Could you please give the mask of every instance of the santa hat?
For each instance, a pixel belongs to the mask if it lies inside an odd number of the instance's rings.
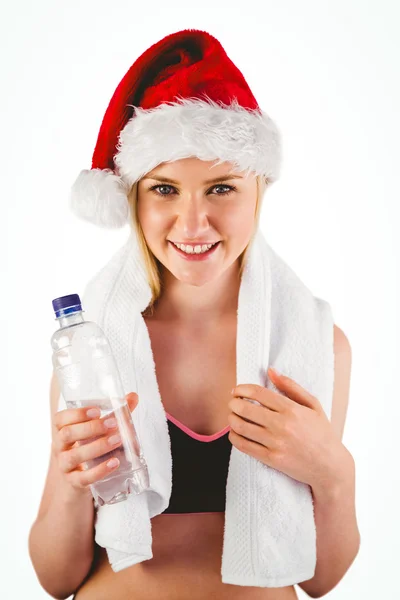
[[[280,134],[274,122],[261,110],[241,72],[228,57],[220,42],[206,31],[187,29],[167,36],[147,49],[133,64],[115,90],[102,121],[92,159],[92,169],[81,171],[71,189],[70,206],[75,215],[102,227],[119,228],[129,222],[129,209],[127,195],[132,185],[159,164],[192,156],[207,161],[217,160],[217,164],[228,161],[239,171],[251,171],[268,179],[271,183],[278,179],[281,162]]]

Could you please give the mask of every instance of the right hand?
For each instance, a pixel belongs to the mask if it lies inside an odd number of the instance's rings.
[[[118,468],[119,463],[112,467],[107,466],[108,461],[104,461],[89,469],[85,469],[83,463],[106,454],[120,446],[121,442],[110,445],[108,438],[118,432],[118,426],[108,427],[105,422],[112,417],[113,412],[101,419],[99,409],[98,416],[90,417],[86,414],[89,409],[96,409],[96,406],[86,406],[82,408],[60,410],[55,414],[54,421],[56,432],[52,444],[52,450],[57,459],[58,465],[67,483],[77,490],[90,492],[89,485],[99,481]],[[133,392],[126,395],[126,399],[131,413],[136,407],[139,400],[138,395]],[[92,438],[99,438],[92,441],[87,441]]]

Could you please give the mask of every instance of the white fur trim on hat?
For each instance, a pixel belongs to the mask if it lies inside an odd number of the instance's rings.
[[[129,214],[129,208],[127,200],[127,189],[120,177],[115,174],[111,169],[93,169],[91,170],[82,170],[71,189],[70,196],[70,207],[73,213],[80,218],[90,222],[101,227],[114,229],[122,227],[128,222]]]
[[[235,100],[230,106],[220,105],[211,100],[189,99],[182,98],[177,102],[164,103],[153,109],[145,109],[134,107],[136,115],[129,120],[121,132],[114,161],[118,167],[120,176],[130,186],[159,164],[193,156],[205,161],[219,160],[215,166],[225,161],[233,163],[237,171],[253,171],[258,175],[264,175],[272,182],[278,178],[281,160],[280,135],[273,121],[264,113],[243,108]]]
[[[159,164],[194,156],[205,161],[216,161],[213,166],[226,162],[233,164],[233,170],[252,172],[265,177],[272,183],[279,178],[281,163],[281,151],[280,134],[274,122],[263,112],[244,108],[235,101],[230,105],[221,105],[211,100],[189,99],[180,98],[177,102],[168,102],[151,109],[133,107],[135,113],[120,132],[114,162],[116,166],[115,174],[111,169],[94,169],[82,171],[72,187],[70,199],[71,209],[77,216],[102,227],[119,228],[128,223],[129,211],[127,194],[132,185]]]

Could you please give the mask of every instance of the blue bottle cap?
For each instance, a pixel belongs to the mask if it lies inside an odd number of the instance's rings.
[[[64,315],[70,314],[74,312],[82,311],[81,301],[78,294],[72,294],[66,296],[60,297],[52,300],[53,309],[57,318]]]

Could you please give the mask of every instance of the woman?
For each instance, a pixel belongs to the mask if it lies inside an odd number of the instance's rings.
[[[30,555],[40,582],[53,597],[66,598],[74,592],[77,600],[140,598],[144,600],[198,598],[284,600],[298,598],[293,585],[271,588],[223,584],[220,576],[224,518],[224,494],[231,444],[251,453],[243,444],[253,438],[255,423],[239,414],[239,403],[230,394],[236,383],[236,348],[238,293],[247,249],[258,223],[262,197],[268,184],[277,178],[279,163],[278,137],[271,121],[246,116],[236,140],[237,129],[229,128],[230,110],[220,118],[213,101],[227,92],[252,111],[257,105],[241,75],[226,56],[218,42],[207,33],[191,30],[168,36],[143,54],[118,86],[102,124],[91,171],[82,173],[73,190],[74,212],[98,225],[116,227],[126,222],[125,205],[119,184],[124,181],[132,227],[136,230],[145,261],[153,298],[142,314],[150,336],[161,397],[168,417],[174,463],[173,491],[168,509],[152,518],[153,557],[115,573],[110,566],[105,549],[94,543],[94,508],[89,486],[110,471],[105,462],[86,472],[81,465],[85,460],[108,453],[110,432],[116,433],[116,426],[78,409],[56,411],[59,392],[54,375],[51,383],[52,455],[39,513],[30,534]],[[325,594],[342,578],[358,551],[359,540],[354,508],[354,468],[352,457],[341,443],[348,391],[350,358],[348,342],[343,333],[335,326],[335,390],[331,423],[318,412],[318,431],[310,433],[317,412],[316,401],[292,381],[270,374],[285,396],[316,409],[300,426],[313,442],[312,452],[297,465],[294,455],[287,457],[295,477],[314,470],[320,484],[313,488],[318,539],[318,561],[314,578],[298,583],[312,598]],[[188,97],[199,88],[214,112],[203,115],[203,104],[183,103],[180,125],[187,123],[176,137],[168,125],[173,105],[152,113],[151,109],[176,96],[176,89]],[[194,464],[207,467],[207,475],[214,478],[206,490],[187,487]],[[135,119],[115,122],[115,114],[129,103],[138,108]],[[130,123],[140,139],[140,154],[132,154]],[[222,142],[211,150],[208,142],[220,126]],[[76,442],[95,435],[102,436],[94,443],[79,447]],[[132,411],[140,400],[134,392],[126,397]],[[329,454],[330,469],[322,472],[320,456]],[[243,143],[247,123],[253,145]],[[238,118],[242,116],[239,105],[231,105]],[[194,487],[202,479],[198,475],[191,480]],[[196,138],[197,117],[202,128]],[[315,456],[315,463],[310,469],[309,456]],[[211,47],[219,56],[219,62],[209,51]],[[157,120],[164,112],[166,121]]]

